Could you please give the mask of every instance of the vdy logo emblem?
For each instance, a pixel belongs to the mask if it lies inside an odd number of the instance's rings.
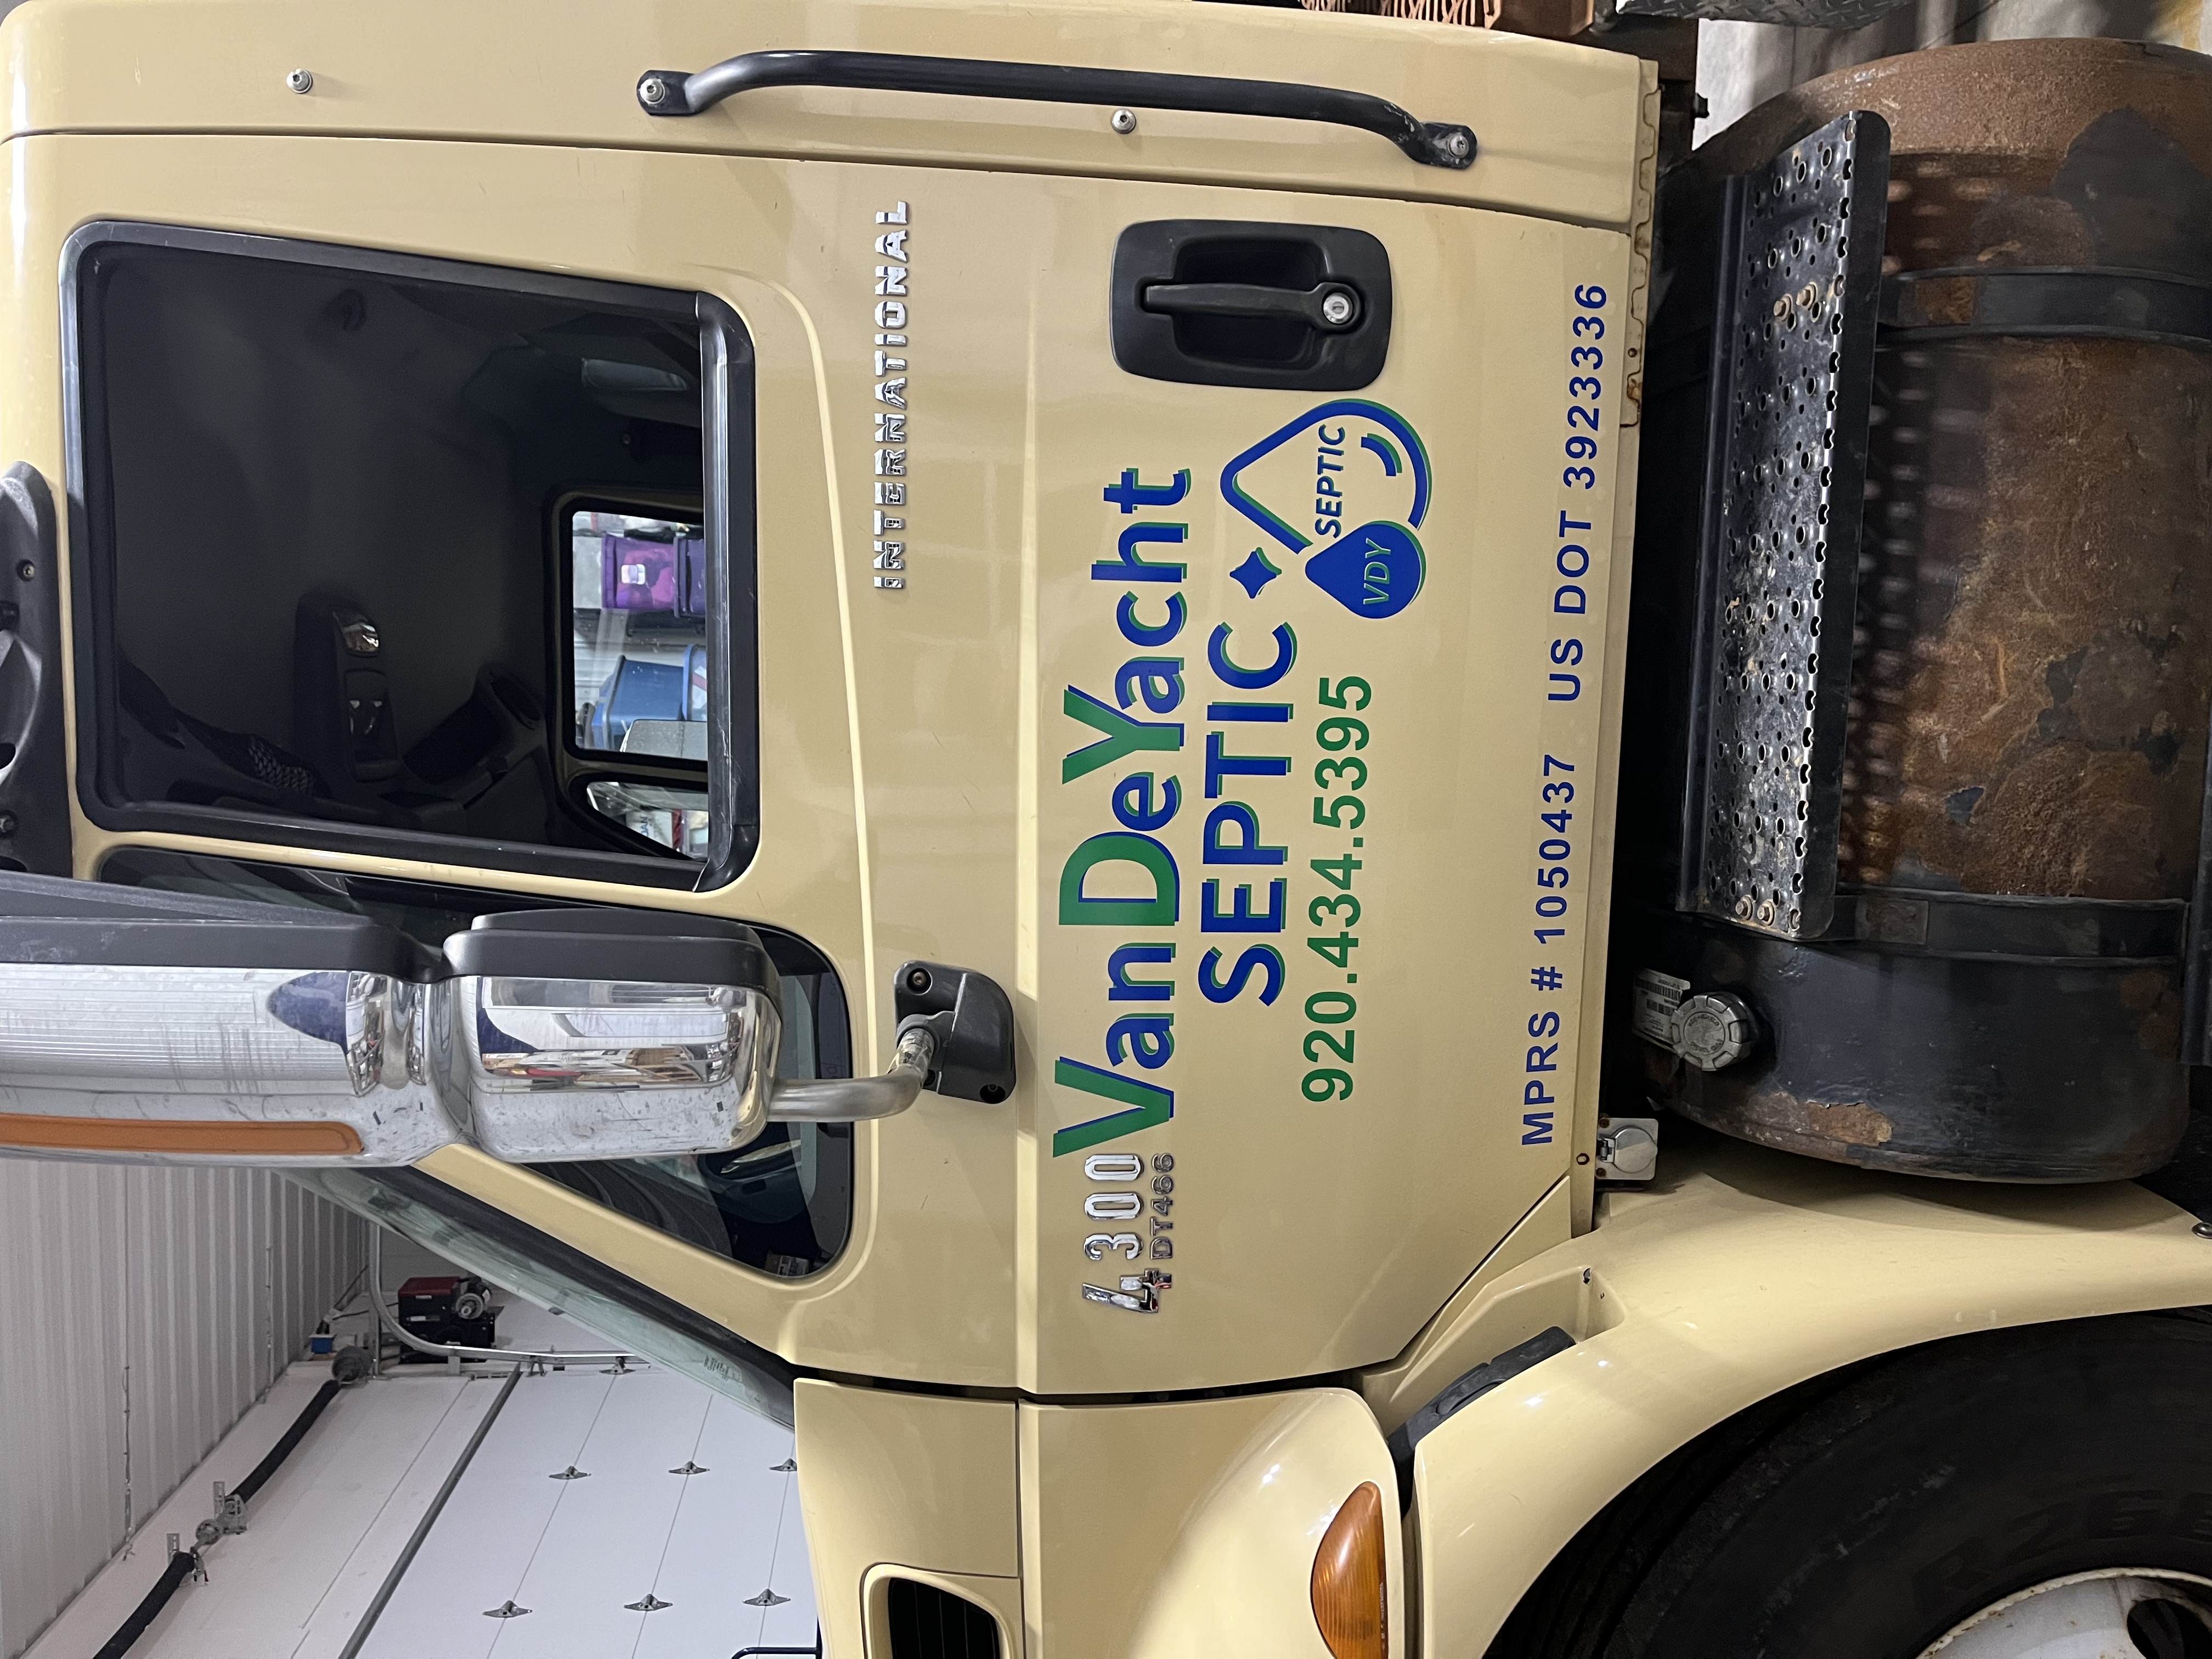
[[[1273,550],[1263,544],[1231,574],[1254,597],[1283,569],[1274,559],[1304,559],[1306,577],[1356,616],[1376,620],[1396,615],[1417,598],[1425,576],[1425,554],[1415,532],[1427,515],[1431,489],[1430,462],[1419,436],[1403,417],[1379,403],[1339,398],[1315,408],[1236,458],[1224,468],[1220,483],[1225,500],[1263,531]]]

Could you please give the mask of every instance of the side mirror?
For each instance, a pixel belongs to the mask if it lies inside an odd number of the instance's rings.
[[[289,1164],[404,1164],[458,1138],[456,1127],[429,1076],[431,956],[398,934],[364,920],[317,911],[198,899],[14,873],[0,878],[0,1147],[105,1158]]]
[[[443,985],[460,1052],[454,1092],[465,1099],[466,1137],[489,1154],[513,1163],[668,1155],[736,1149],[757,1138],[767,1121],[781,1033],[779,975],[753,930],[738,924],[669,913],[557,908],[483,916],[447,941],[445,957],[455,976]]]
[[[319,910],[222,902],[12,873],[0,877],[0,1149],[107,1159],[320,1165],[406,1164],[457,1141],[515,1163],[668,1155],[742,1147],[764,1127],[781,1031],[777,974],[755,934],[742,925],[659,913],[566,909],[483,917],[438,956],[373,921]]]
[[[457,1141],[516,1163],[670,1156],[742,1148],[773,1120],[854,1121],[902,1111],[924,1088],[991,1103],[1014,1088],[1012,1011],[1001,989],[982,975],[924,963],[901,968],[896,1063],[884,1077],[780,1081],[780,976],[757,935],[742,924],[677,913],[564,908],[482,916],[436,954],[368,920],[316,909],[206,899],[25,874],[0,873],[0,1151],[104,1159],[318,1165],[404,1165]]]

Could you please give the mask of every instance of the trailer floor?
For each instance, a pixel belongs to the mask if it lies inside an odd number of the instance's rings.
[[[674,1372],[644,1367],[554,1370],[520,1378],[357,1654],[364,1659],[723,1659],[749,1645],[811,1646],[815,1612],[792,1462],[792,1436]],[[131,1659],[339,1659],[436,1494],[499,1395],[507,1367],[484,1364],[455,1377],[436,1366],[403,1366],[339,1395],[253,1502],[247,1531],[224,1538],[207,1553],[208,1583],[188,1583],[131,1650]],[[290,1370],[30,1649],[26,1659],[81,1659],[99,1649],[162,1571],[166,1532],[185,1535],[211,1510],[211,1481],[241,1480],[329,1376],[319,1361]],[[574,1322],[514,1303],[500,1319],[501,1342],[580,1351],[601,1341]]]

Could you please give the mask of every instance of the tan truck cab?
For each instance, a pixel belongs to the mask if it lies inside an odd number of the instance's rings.
[[[1921,155],[1989,154],[2021,199],[2071,201],[2027,141],[1923,137],[1935,94],[1903,75],[1772,117],[1729,159],[1674,168],[1655,283],[1664,52],[1401,20],[1183,3],[390,4],[368,15],[253,1],[35,0],[10,18],[0,416],[11,601],[0,795],[0,1144],[27,1155],[278,1164],[318,1191],[795,1425],[826,1651],[921,1659],[917,1620],[955,1608],[968,1656],[1680,1654],[1734,1562],[1665,1548],[1788,1422],[1972,1333],[2040,1327],[2163,1379],[2167,1327],[2115,1317],[2212,1301],[2212,1257],[2185,1210],[2127,1182],[2173,1151],[2207,697],[2177,668],[2118,722],[2186,820],[2148,890],[1948,874],[1875,852],[1901,830],[1832,788],[1881,640],[1852,649],[1860,510],[1875,381],[1978,323],[1974,296],[1883,286],[1882,214]],[[1782,1610],[1742,1591],[1721,1650],[1909,1658],[2010,1595],[2086,1573],[2195,1609],[2211,1576],[2187,1442],[2142,1512],[2145,1559],[2099,1555],[2095,1518],[1929,1577],[1948,1519],[1886,1567],[1897,1611],[1827,1628],[1826,1580]],[[2104,1129],[1993,1172],[1919,1134],[1902,1067],[1824,1097],[1830,1049],[2021,1040],[1967,1007],[2033,1008],[2076,1118],[2098,1090]],[[2078,59],[2160,140],[2113,138],[2203,181],[2204,61]],[[2140,398],[2201,434],[2203,351],[2159,313],[2129,336]],[[2063,933],[1944,944],[1990,891]],[[2051,695],[2073,638],[2037,636],[2010,675]],[[2027,269],[2139,270],[2090,234]],[[2124,1006],[2139,1063],[2077,1058]],[[1790,1486],[1791,1539],[1832,1516],[1815,1485]],[[1971,1097],[2000,1141],[2008,1081]],[[2021,1362],[2000,1343],[1952,1398]],[[1799,427],[1733,426],[1781,396]],[[2087,1187],[1942,1184],[1987,1172]],[[2021,59],[2013,98],[2062,72]]]

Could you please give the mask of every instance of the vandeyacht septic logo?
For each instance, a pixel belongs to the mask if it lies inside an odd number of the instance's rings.
[[[1302,561],[1305,576],[1356,616],[1374,620],[1395,616],[1412,603],[1422,586],[1426,564],[1417,532],[1429,509],[1430,462],[1419,434],[1401,416],[1379,403],[1342,398],[1316,407],[1237,457],[1224,468],[1220,483],[1225,499],[1261,529],[1267,538],[1231,574],[1254,597],[1290,564]]]

